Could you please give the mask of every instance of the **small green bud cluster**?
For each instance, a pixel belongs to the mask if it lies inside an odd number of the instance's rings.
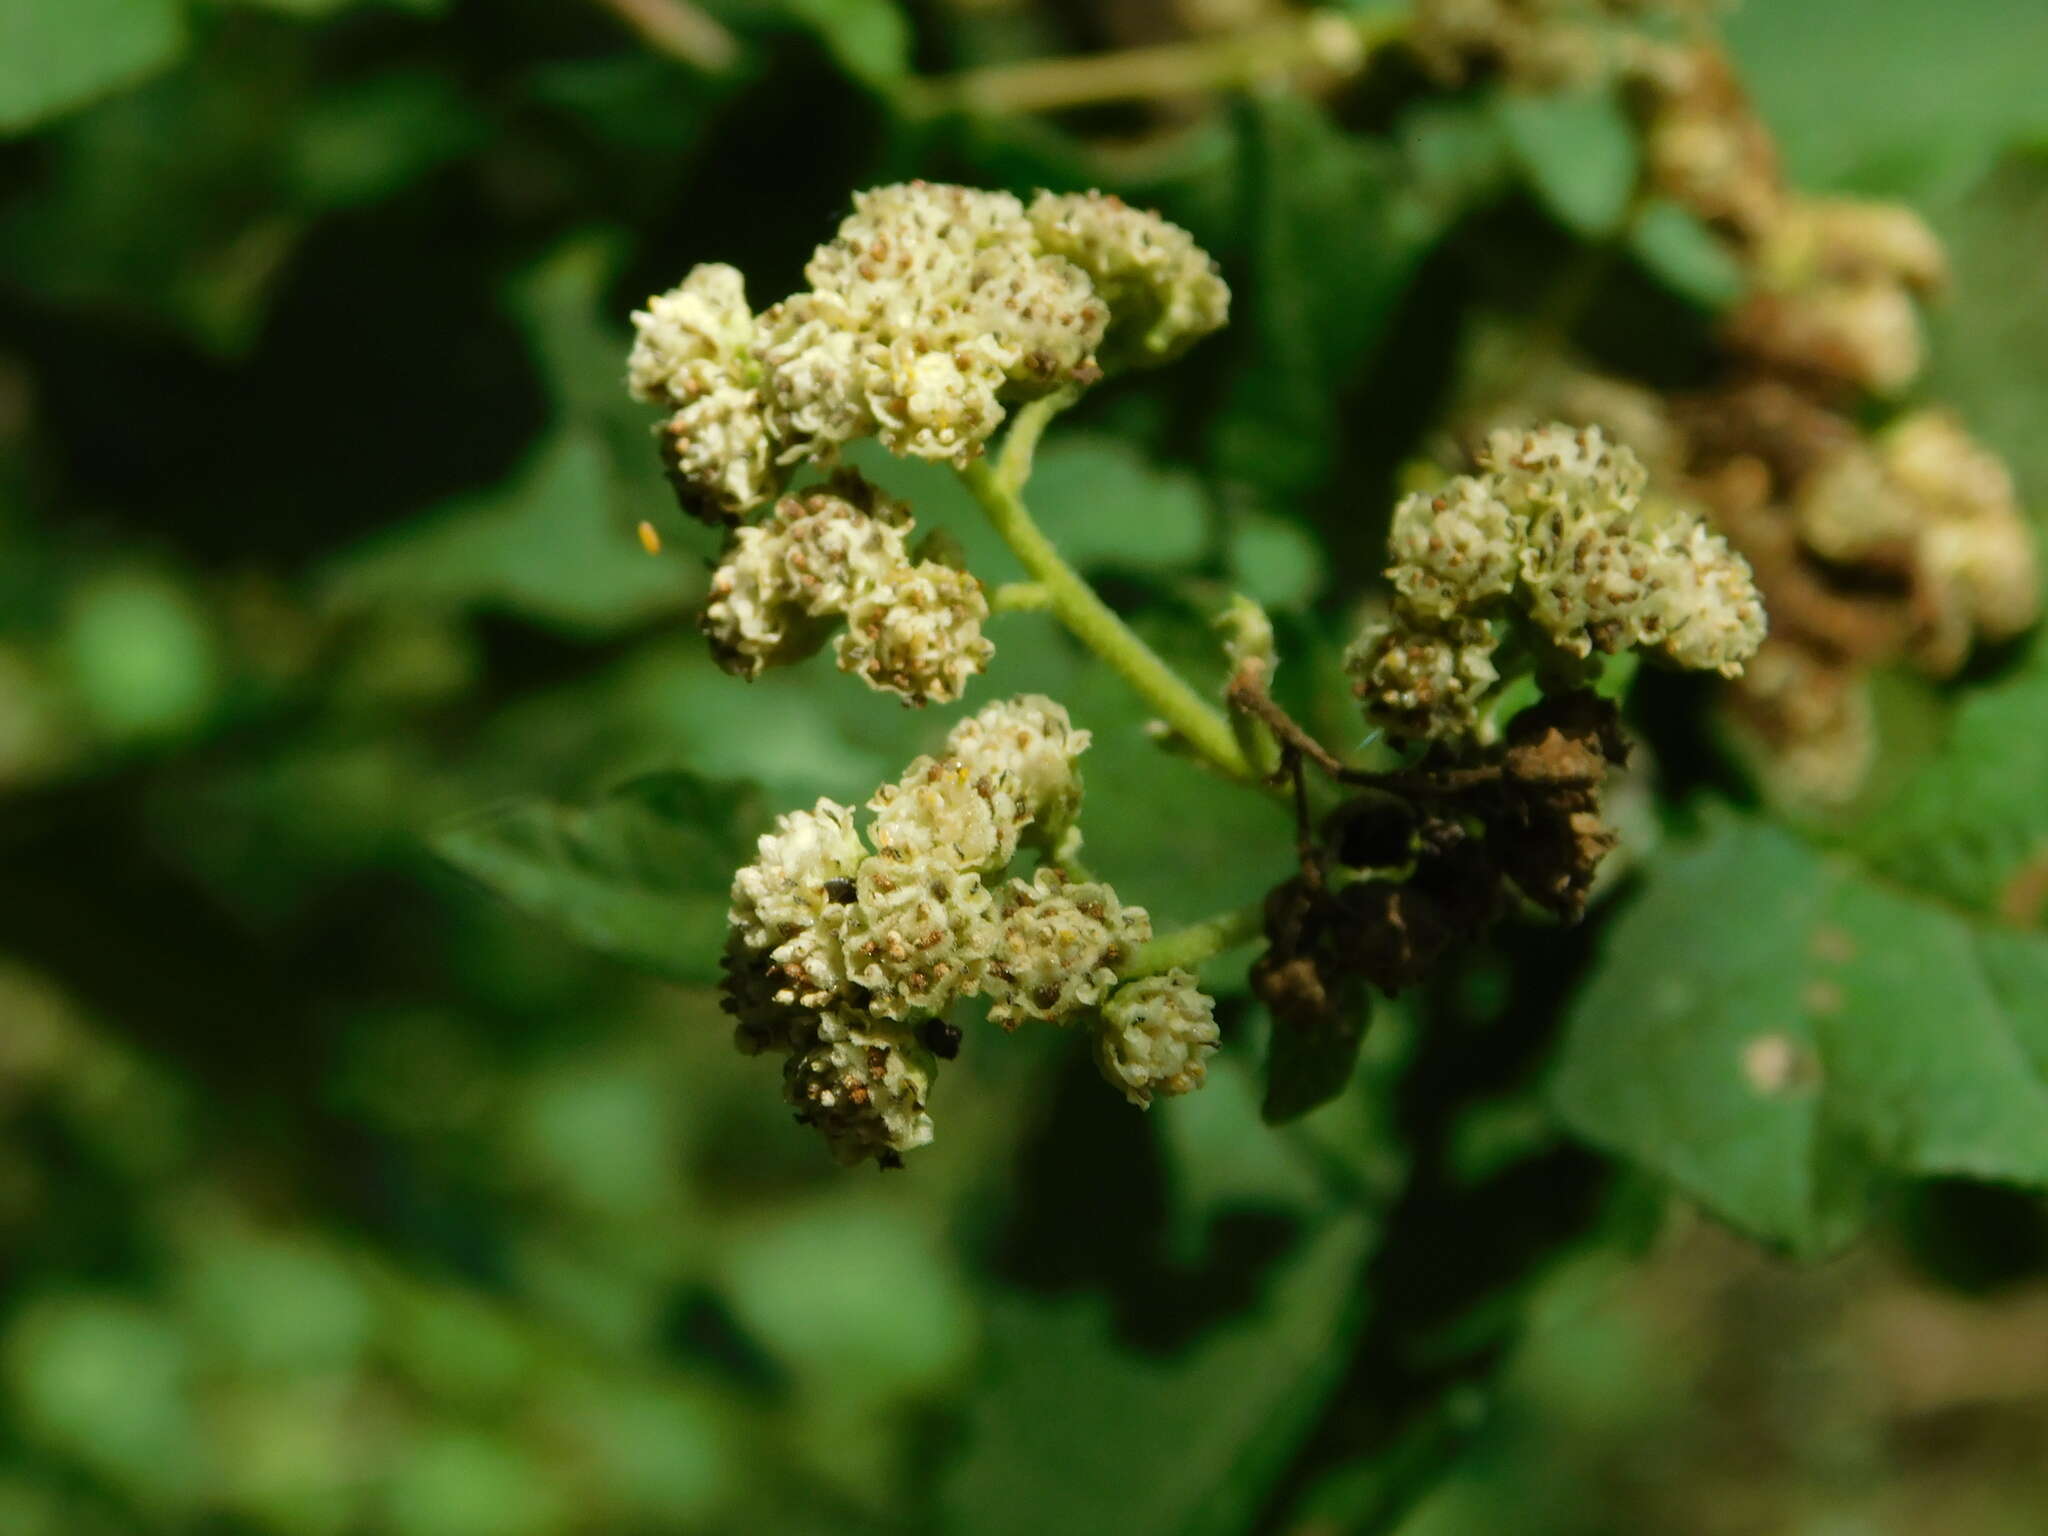
[[[836,623],[845,622],[834,647],[839,667],[913,705],[957,700],[969,678],[985,669],[994,651],[980,629],[989,609],[981,586],[970,574],[935,560],[911,560],[908,541],[914,525],[908,510],[851,472],[841,472],[824,486],[782,498],[763,521],[734,529],[712,581],[702,624],[720,666],[750,680],[767,667],[799,661],[818,651]]]
[[[670,410],[661,430],[666,461],[687,510],[710,521],[734,521],[775,496],[799,461],[832,462],[846,442],[873,435],[895,454],[965,464],[978,455],[1005,415],[1006,403],[1100,378],[1097,350],[1109,341],[1113,362],[1164,362],[1225,321],[1229,292],[1208,257],[1176,226],[1104,194],[1041,195],[1028,207],[1012,194],[913,181],[862,192],[834,238],[817,248],[805,270],[810,287],[755,315],[748,307],[740,274],[729,266],[702,265],[634,316],[637,337],[627,370],[634,395]]]
[[[1551,657],[1584,661],[1597,653],[1639,648],[1677,667],[1736,675],[1763,639],[1764,615],[1746,562],[1690,512],[1644,504],[1645,473],[1635,455],[1594,429],[1553,426],[1530,432],[1495,431],[1478,458],[1478,474],[1457,477],[1438,492],[1410,495],[1396,509],[1389,540],[1395,596],[1389,617],[1368,624],[1347,653],[1347,668],[1371,722],[1403,738],[1468,739],[1481,733],[1487,696],[1499,678],[1494,656],[1510,618]]]
[[[926,1105],[937,1061],[925,1043],[932,1025],[964,998],[987,996],[991,1018],[1009,1028],[1031,1018],[1062,1025],[1084,1019],[1118,1038],[1102,1047],[1105,1074],[1127,1095],[1181,1092],[1198,1085],[1215,1032],[1193,1022],[1206,1009],[1179,990],[1173,1013],[1121,1002],[1118,975],[1152,930],[1144,909],[1122,904],[1107,884],[1071,880],[1047,862],[1028,879],[1001,879],[1021,850],[1071,847],[1082,795],[1075,760],[1090,740],[1051,699],[1029,695],[991,705],[954,727],[941,754],[919,758],[867,802],[872,817],[863,835],[850,808],[822,798],[811,810],[784,814],[733,880],[725,997],[742,1051],[785,1054],[785,1092],[801,1118],[821,1131],[840,1161],[892,1160],[932,1138]]]

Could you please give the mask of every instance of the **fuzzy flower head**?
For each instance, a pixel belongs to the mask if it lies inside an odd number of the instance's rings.
[[[1490,478],[1460,475],[1436,493],[1416,493],[1404,498],[1395,511],[1388,543],[1395,562],[1389,570],[1398,593],[1411,612],[1444,621],[1512,591],[1519,572],[1520,537],[1517,521]]]
[[[845,961],[837,939],[837,913],[868,852],[855,827],[851,809],[821,798],[811,810],[784,813],[758,842],[756,859],[735,873],[728,919],[735,941],[758,958],[769,976],[765,998],[780,1004],[815,1008],[841,994],[847,982]]]
[[[1214,1001],[1201,991],[1192,973],[1177,969],[1124,984],[1105,1003],[1096,1034],[1096,1058],[1104,1078],[1134,1105],[1148,1108],[1154,1096],[1173,1096],[1200,1089],[1206,1078],[1206,1060],[1216,1049],[1221,1036],[1214,1018]]]
[[[1850,199],[1790,199],[1759,241],[1754,261],[1758,290],[1730,320],[1727,336],[1733,346],[1784,369],[1891,396],[1902,392],[1923,370],[1925,347],[1917,300],[1939,291],[1948,277],[1946,255],[1936,235],[1917,214],[1902,205]]]
[[[1416,615],[1402,615],[1368,624],[1345,652],[1344,666],[1369,722],[1401,739],[1450,740],[1470,738],[1482,734],[1483,704],[1499,675],[1492,658],[1498,641],[1490,623],[1465,616],[1439,621]]]
[[[1187,231],[1148,211],[1132,208],[1117,197],[1098,192],[1060,195],[1041,192],[1029,210],[1030,221],[1044,249],[1072,262],[1086,273],[1111,313],[1108,337],[1116,358],[1141,365],[1169,361],[1227,322],[1230,294],[1214,263]]]
[[[688,405],[721,385],[744,383],[751,367],[750,350],[754,336],[754,316],[746,301],[742,273],[727,264],[702,264],[692,270],[678,287],[650,298],[645,309],[632,314],[635,338],[628,360],[628,386],[634,397],[653,404]]]
[[[720,667],[741,677],[754,678],[765,668],[802,659],[817,650],[834,621],[860,598],[909,565],[905,541],[911,522],[901,506],[870,500],[865,507],[846,495],[844,484],[782,499],[764,522],[734,530],[723,561],[714,573],[702,625]]]
[[[783,499],[762,523],[736,528],[715,573],[701,624],[721,668],[750,680],[769,667],[799,661],[818,650],[837,623],[846,625],[836,647],[840,667],[912,705],[953,701],[994,655],[980,628],[988,613],[986,598],[973,576],[935,561],[911,561],[907,546],[913,523],[908,511],[853,474],[843,472],[823,487]]]
[[[700,264],[676,288],[649,299],[646,309],[634,313],[635,340],[628,359],[628,386],[634,397],[669,408],[671,413],[657,428],[665,467],[686,512],[706,522],[730,522],[775,494],[787,475],[780,464],[781,433],[761,389],[754,318],[746,302],[741,274],[729,265]]]
[[[929,1143],[934,1130],[926,1108],[934,1065],[928,1053],[899,1031],[855,1028],[836,1039],[821,1040],[787,1058],[784,1073],[785,1096],[800,1121],[813,1127],[824,1137],[836,1161],[849,1166],[871,1158],[891,1165],[904,1153]]]
[[[868,803],[875,814],[868,834],[878,850],[910,859],[938,856],[958,868],[991,873],[1011,862],[1032,813],[1014,774],[1001,764],[984,764],[949,755],[915,759],[897,783],[883,786]]]
[[[758,390],[719,381],[675,411],[656,429],[666,474],[685,513],[707,524],[729,524],[778,493],[789,477],[777,459],[778,437]]]
[[[1961,664],[1974,637],[1996,642],[2014,638],[2040,618],[2040,569],[2034,534],[2022,509],[2011,474],[2001,459],[1965,431],[1954,415],[1936,408],[1908,413],[1886,430],[1879,445],[1887,474],[1919,514],[1918,567],[1931,618],[1921,649],[1923,663],[1940,673]]]
[[[1061,1023],[1100,1003],[1115,984],[1117,967],[1152,934],[1149,916],[1141,907],[1125,907],[1109,886],[1093,882],[1073,883],[1052,868],[1041,868],[1030,882],[1013,879],[1000,896],[998,956],[990,965],[987,989],[995,1000],[988,1013],[991,1021],[1012,1029],[1028,1018]]]
[[[862,678],[870,687],[897,695],[908,706],[951,702],[960,698],[969,679],[987,668],[995,647],[981,633],[990,609],[979,582],[967,572],[930,560],[892,568],[854,598],[846,610],[847,628],[834,645],[839,668]]]
[[[1091,742],[1090,732],[1074,728],[1064,707],[1043,695],[1025,695],[991,705],[955,725],[947,740],[947,751],[974,780],[1004,785],[1025,816],[1023,839],[1044,850],[1056,847],[1079,813],[1083,784],[1075,761]]]
[[[877,1017],[901,1021],[944,1014],[958,999],[978,992],[994,939],[992,916],[994,902],[977,874],[930,852],[901,859],[879,856],[866,860],[855,883],[855,899],[836,915],[836,940],[849,980],[866,993],[869,1010]]]

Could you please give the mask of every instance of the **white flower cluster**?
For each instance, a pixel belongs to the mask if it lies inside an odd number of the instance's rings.
[[[957,700],[969,678],[985,669],[994,651],[980,629],[989,612],[985,594],[972,575],[934,560],[912,561],[907,543],[914,526],[907,509],[848,471],[821,487],[782,498],[764,521],[734,529],[713,580],[701,624],[721,668],[750,680],[767,667],[798,661],[814,653],[842,618],[846,626],[834,646],[840,668],[914,705]]]
[[[1026,1017],[1066,1024],[1111,1004],[1119,970],[1152,932],[1144,909],[1124,906],[1106,884],[1070,881],[1046,864],[1029,880],[1000,878],[1026,844],[1047,848],[1067,840],[1082,797],[1075,760],[1090,740],[1051,699],[1029,696],[993,704],[955,726],[941,755],[921,757],[872,797],[865,837],[852,809],[827,800],[780,817],[732,884],[725,998],[742,1051],[785,1054],[785,1091],[799,1118],[821,1130],[841,1162],[895,1158],[932,1137],[926,1105],[936,1061],[920,1040],[924,1028],[966,997],[991,997],[991,1017],[1011,1028]],[[1200,1083],[1201,1029],[1126,1018],[1113,1056],[1123,1091],[1179,1092]],[[1191,1017],[1199,1005],[1184,996],[1173,1006]]]
[[[1390,616],[1368,625],[1347,654],[1347,667],[1370,720],[1402,737],[1461,738],[1479,730],[1485,696],[1499,677],[1492,657],[1502,635],[1493,620],[1518,614],[1550,650],[1575,658],[1639,647],[1681,667],[1736,675],[1764,637],[1765,617],[1746,562],[1692,514],[1644,504],[1645,472],[1631,451],[1608,441],[1599,429],[1553,426],[1530,432],[1496,431],[1478,458],[1478,474],[1458,477],[1439,492],[1411,495],[1397,507],[1389,539],[1395,598]]]
[[[634,395],[671,410],[662,432],[668,465],[686,509],[709,520],[735,520],[775,495],[797,461],[831,462],[845,442],[872,435],[897,454],[966,464],[1002,421],[1007,401],[1098,379],[1097,348],[1111,335],[1121,361],[1164,361],[1225,322],[1229,291],[1184,230],[1104,194],[1042,195],[1029,207],[1011,194],[913,181],[862,192],[834,238],[818,248],[805,269],[809,288],[755,314],[747,306],[740,274],[727,266],[701,266],[639,313],[627,378]]]

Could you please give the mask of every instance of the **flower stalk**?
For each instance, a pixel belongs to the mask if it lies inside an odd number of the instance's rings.
[[[1177,969],[1194,970],[1207,960],[1260,939],[1265,933],[1264,904],[1262,900],[1161,935],[1140,946],[1121,973],[1127,979],[1146,977]]]
[[[1010,472],[1018,461],[1007,452],[998,468],[978,460],[958,472],[1000,536],[1034,581],[1043,587],[1050,610],[1070,632],[1128,682],[1153,709],[1211,765],[1230,778],[1251,782],[1258,777],[1227,718],[1176,672],[1104,602],[1094,589],[1065,559],[1034,521]],[[1020,411],[1019,429],[1030,419]]]
[[[987,114],[1042,113],[1113,102],[1160,99],[1250,86],[1313,70],[1346,76],[1357,73],[1377,50],[1400,37],[1407,18],[1398,12],[1359,17],[1324,8],[1282,21],[1220,35],[1099,54],[1044,59],[990,66],[919,82],[908,94],[908,105],[925,112],[966,111]]]

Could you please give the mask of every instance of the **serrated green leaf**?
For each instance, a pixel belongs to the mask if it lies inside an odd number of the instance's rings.
[[[1769,827],[1730,820],[1656,871],[1607,937],[1604,955],[1574,1007],[1552,1091],[1565,1118],[1581,1135],[1658,1170],[1732,1223],[1764,1239],[1809,1253],[1838,1245],[1860,1225],[1871,1189],[1886,1177],[1944,1174],[2048,1184],[2048,989],[2026,984],[2048,974],[2048,939],[1997,930],[1889,888]]]
[[[1567,93],[1501,92],[1494,102],[1505,140],[1538,199],[1560,223],[1583,237],[1596,238],[1616,230],[1627,208],[1638,176],[1641,158],[1635,130],[1613,89]]]
[[[718,975],[732,871],[751,857],[753,837],[767,820],[752,787],[707,781],[681,772],[635,778],[587,808],[529,799],[481,813],[442,829],[431,841],[441,856],[521,909],[613,957],[686,983],[706,983]]]
[[[12,0],[0,10],[0,133],[20,131],[134,82],[174,60],[185,44],[184,14],[178,0]]]
[[[1291,1255],[1260,1304],[1217,1325],[1179,1353],[1163,1357],[1144,1355],[1117,1340],[1101,1297],[1052,1302],[1000,1297],[987,1310],[989,1349],[964,1431],[964,1451],[943,1477],[940,1494],[947,1527],[987,1536],[1218,1536],[1247,1529],[1267,1490],[1338,1375],[1357,1319],[1355,1278],[1369,1234],[1365,1218],[1349,1214],[1328,1220]]]

